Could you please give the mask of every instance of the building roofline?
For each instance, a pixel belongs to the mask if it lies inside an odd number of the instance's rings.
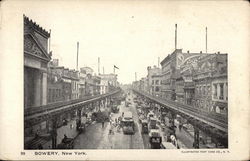
[[[44,36],[48,38],[50,37],[50,33],[36,23],[36,22],[24,15],[23,14],[24,22],[25,23],[31,26],[34,30],[39,32],[40,33]]]

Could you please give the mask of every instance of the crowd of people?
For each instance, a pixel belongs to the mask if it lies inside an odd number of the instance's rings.
[[[123,111],[122,115],[114,119],[112,119],[112,115],[114,115],[112,113],[110,114],[109,119],[110,127],[109,134],[114,134],[114,129],[116,128],[118,132],[119,132],[121,128],[121,124],[123,116],[124,116],[124,112]],[[103,121],[103,126],[101,127],[104,127],[104,123]]]

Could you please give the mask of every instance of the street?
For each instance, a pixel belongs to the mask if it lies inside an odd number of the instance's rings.
[[[105,122],[105,124],[103,128],[102,127],[102,123],[96,123],[88,127],[87,126],[86,132],[79,135],[78,136],[75,140],[74,147],[76,149],[141,149],[148,148],[148,137],[144,135],[143,137],[142,137],[140,125],[138,120],[138,116],[133,100],[132,96],[131,95],[126,99],[130,99],[132,103],[129,107],[125,107],[125,102],[122,102],[119,106],[119,112],[117,113],[112,113],[112,120],[116,120],[114,119],[117,118],[122,115],[122,112],[128,111],[132,112],[135,123],[135,134],[133,135],[124,135],[121,128],[119,131],[115,128],[113,129],[114,133],[113,134],[109,134],[109,129],[110,131],[111,126],[109,122]]]
[[[103,128],[101,123],[96,123],[96,122],[92,124],[86,128],[86,132],[80,134],[75,138],[74,145],[74,149],[150,149],[149,138],[149,134],[141,134],[141,125],[139,122],[139,117],[136,109],[136,105],[133,100],[135,96],[133,93],[127,96],[126,100],[130,100],[128,101],[132,103],[128,106],[125,106],[125,101],[121,102],[121,103],[118,107],[120,112],[116,113],[111,113],[111,120],[119,119],[117,118],[123,114],[121,113],[128,111],[132,112],[135,123],[135,135],[128,135],[123,133],[122,128],[117,130],[117,126],[113,128],[113,133],[109,134],[109,131],[111,128],[110,122],[105,122]],[[192,148],[193,138],[186,130],[182,129],[176,128],[176,134],[178,146],[183,149],[188,148]],[[166,135],[162,130],[160,126],[160,132],[163,138],[163,142],[167,142],[165,138]],[[176,124],[178,128],[178,121],[176,121]]]

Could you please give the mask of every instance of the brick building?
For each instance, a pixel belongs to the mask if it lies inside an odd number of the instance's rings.
[[[201,56],[198,62],[198,68],[195,72],[194,76],[195,86],[195,105],[197,108],[201,108],[207,111],[213,111],[219,113],[226,113],[227,111],[227,90],[228,86],[227,81],[227,54],[208,54],[210,55],[205,55]]]
[[[178,96],[178,100],[183,100],[184,103],[184,90],[181,90],[184,88],[184,82],[190,80],[186,77],[190,77],[187,74],[184,79],[182,73],[186,71],[184,70],[189,70],[190,64],[194,64],[197,62],[197,58],[202,54],[200,53],[192,53],[188,52],[183,54],[182,49],[176,49],[174,52],[169,55],[161,62],[162,70],[162,90],[161,88],[162,93],[162,97],[169,99],[176,100]],[[178,81],[177,84],[177,94],[176,91],[176,81]],[[187,85],[190,83],[185,83]]]

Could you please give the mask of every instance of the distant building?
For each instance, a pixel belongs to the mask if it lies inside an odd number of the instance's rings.
[[[155,66],[152,69],[151,66],[150,66],[148,67],[147,68],[148,73],[147,76],[148,90],[150,91],[147,91],[151,94],[155,93],[156,90],[158,94],[159,87],[161,80],[161,69]]]
[[[117,87],[118,85],[117,79],[117,75],[115,74],[100,74],[99,77],[101,78],[100,85],[100,94],[104,94],[109,92],[111,90]]]
[[[100,88],[101,78],[99,76],[93,75],[94,70],[92,68],[88,67],[82,67],[81,69],[80,67],[81,73],[83,73],[85,76],[86,74],[85,79],[85,95],[88,96],[92,96],[100,94]]]
[[[94,85],[93,90],[93,95],[99,95],[100,93],[100,89],[101,77],[95,75],[92,77]]]
[[[93,75],[94,71],[92,68],[88,67],[84,67],[80,68],[80,71],[86,73],[84,74],[88,74]]]
[[[197,62],[197,58],[203,53],[189,53],[189,50],[187,53],[183,53],[181,49],[176,49],[176,50],[165,58],[164,59],[161,63],[162,69],[162,89],[161,89],[163,97],[168,99],[175,100],[179,97],[178,99],[180,99],[184,101],[184,91],[180,90],[180,89],[179,85],[184,87],[184,80],[182,80],[180,71],[182,66],[183,67],[189,67],[190,65],[188,64],[194,64]],[[176,94],[176,79],[178,82],[177,86],[177,90],[178,91]],[[190,69],[186,68],[186,71]]]
[[[152,75],[152,94],[155,96],[161,96],[161,87],[162,77],[161,73],[157,73],[157,74]]]
[[[69,74],[71,79],[71,99],[78,99],[79,97],[79,89],[78,85],[80,80],[79,77],[79,72],[74,70],[69,70]]]
[[[64,101],[76,99],[80,98],[80,76],[79,72],[74,70],[70,70],[61,66],[59,66],[59,61],[58,59],[54,59],[49,63],[48,74],[49,72],[48,83],[48,91],[47,98],[49,103],[51,103],[59,101]]]
[[[146,92],[148,91],[148,81],[147,77],[143,77],[142,79],[141,77],[140,84],[140,90]]]
[[[133,81],[132,84],[132,88],[139,90],[140,86],[140,81]]]
[[[86,89],[85,85],[86,83],[86,79],[87,75],[85,70],[80,70],[79,77],[79,98],[83,98],[86,94]]]
[[[51,52],[50,54],[47,47],[48,45],[48,40],[50,37],[50,33],[45,30],[37,24],[28,18],[29,17],[24,16],[24,108],[27,108],[36,106],[47,105],[47,71],[48,63],[51,59]]]

